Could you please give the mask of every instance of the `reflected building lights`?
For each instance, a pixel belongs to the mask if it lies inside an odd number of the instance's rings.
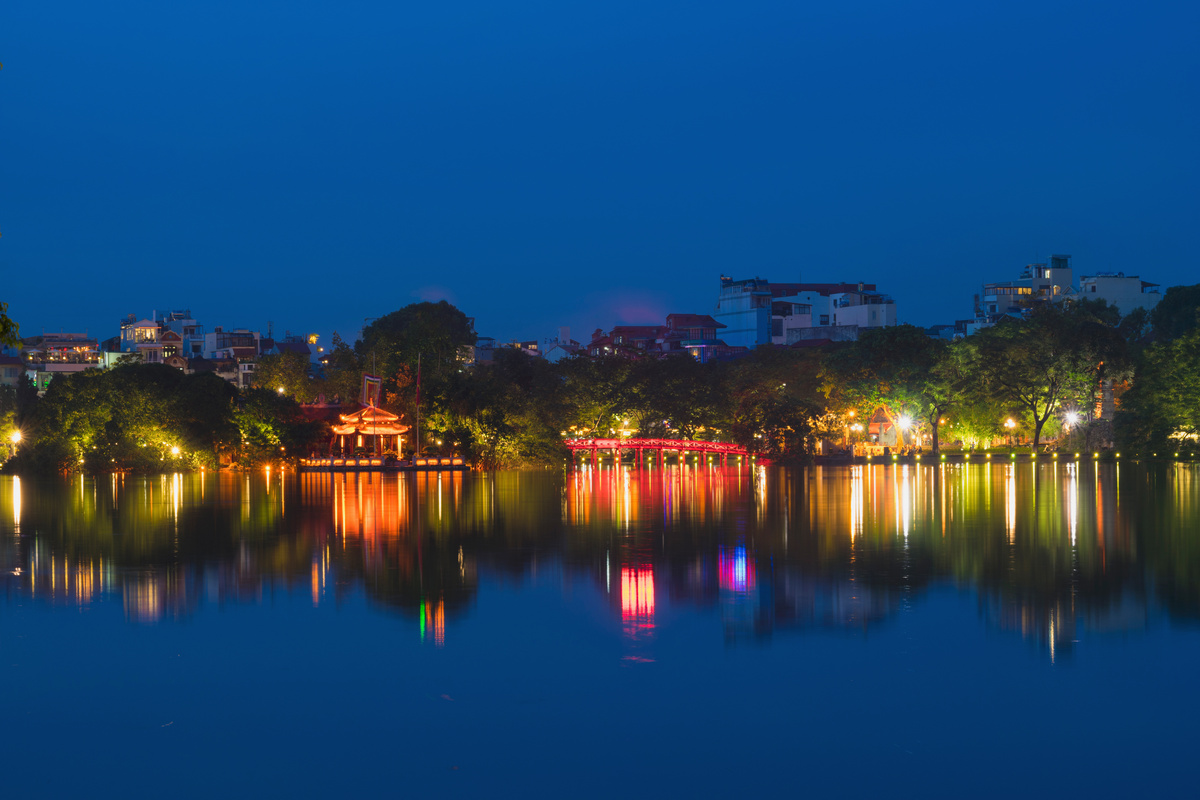
[[[852,541],[862,532],[863,520],[863,507],[864,497],[863,474],[864,466],[852,466],[851,471],[849,517],[849,533]]]
[[[1076,545],[1079,509],[1078,504],[1078,472],[1079,466],[1077,462],[1067,465],[1067,507],[1068,527],[1071,545]]]
[[[739,545],[730,552],[724,547],[719,548],[718,559],[718,577],[720,589],[736,592],[746,592],[754,588],[755,580],[755,568],[753,562],[748,559],[746,547]]]
[[[653,567],[649,564],[642,564],[635,566],[621,567],[621,610],[625,633],[629,636],[635,638],[652,632],[654,627],[655,601],[655,585]]]
[[[1004,479],[1004,488],[1005,526],[1009,544],[1015,543],[1015,535],[1017,511],[1017,498],[1015,465],[1009,464],[1004,467],[1005,472]]]

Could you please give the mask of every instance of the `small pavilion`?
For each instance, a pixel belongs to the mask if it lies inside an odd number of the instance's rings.
[[[339,415],[340,423],[332,423],[333,435],[330,445],[331,454],[337,450],[344,455],[360,448],[369,448],[375,456],[390,450],[394,450],[398,459],[402,454],[402,447],[405,435],[411,427],[401,423],[399,416],[373,406],[369,406],[353,413]]]

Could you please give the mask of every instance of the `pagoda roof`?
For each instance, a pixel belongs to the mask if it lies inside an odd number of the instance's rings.
[[[346,435],[357,433],[377,435],[390,435],[403,434],[409,430],[410,426],[400,423],[400,418],[396,415],[377,407],[366,407],[356,412],[339,415],[341,423],[333,423],[331,427],[335,434]]]
[[[400,417],[379,407],[369,406],[352,413],[339,415],[342,422],[348,424],[354,423],[359,424],[379,424],[394,423],[399,421]]]

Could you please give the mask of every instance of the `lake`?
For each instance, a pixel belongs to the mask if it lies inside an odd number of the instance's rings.
[[[418,796],[808,795],[930,797],[1049,795],[1123,796],[1194,792],[1193,727],[1200,711],[1200,465],[1084,463],[723,469],[714,467],[382,475],[279,473],[33,478],[0,477],[0,676],[4,683],[0,765],[4,796],[338,796],[360,793]]]

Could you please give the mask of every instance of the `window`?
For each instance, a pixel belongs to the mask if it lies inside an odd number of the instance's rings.
[[[771,333],[772,337],[779,337],[783,336],[783,320],[780,318],[772,318],[772,328]]]
[[[1097,287],[1094,283],[1090,288],[1090,292],[1094,293],[1097,291]]]
[[[819,324],[823,326],[829,325],[829,315],[820,315],[819,320]]]

